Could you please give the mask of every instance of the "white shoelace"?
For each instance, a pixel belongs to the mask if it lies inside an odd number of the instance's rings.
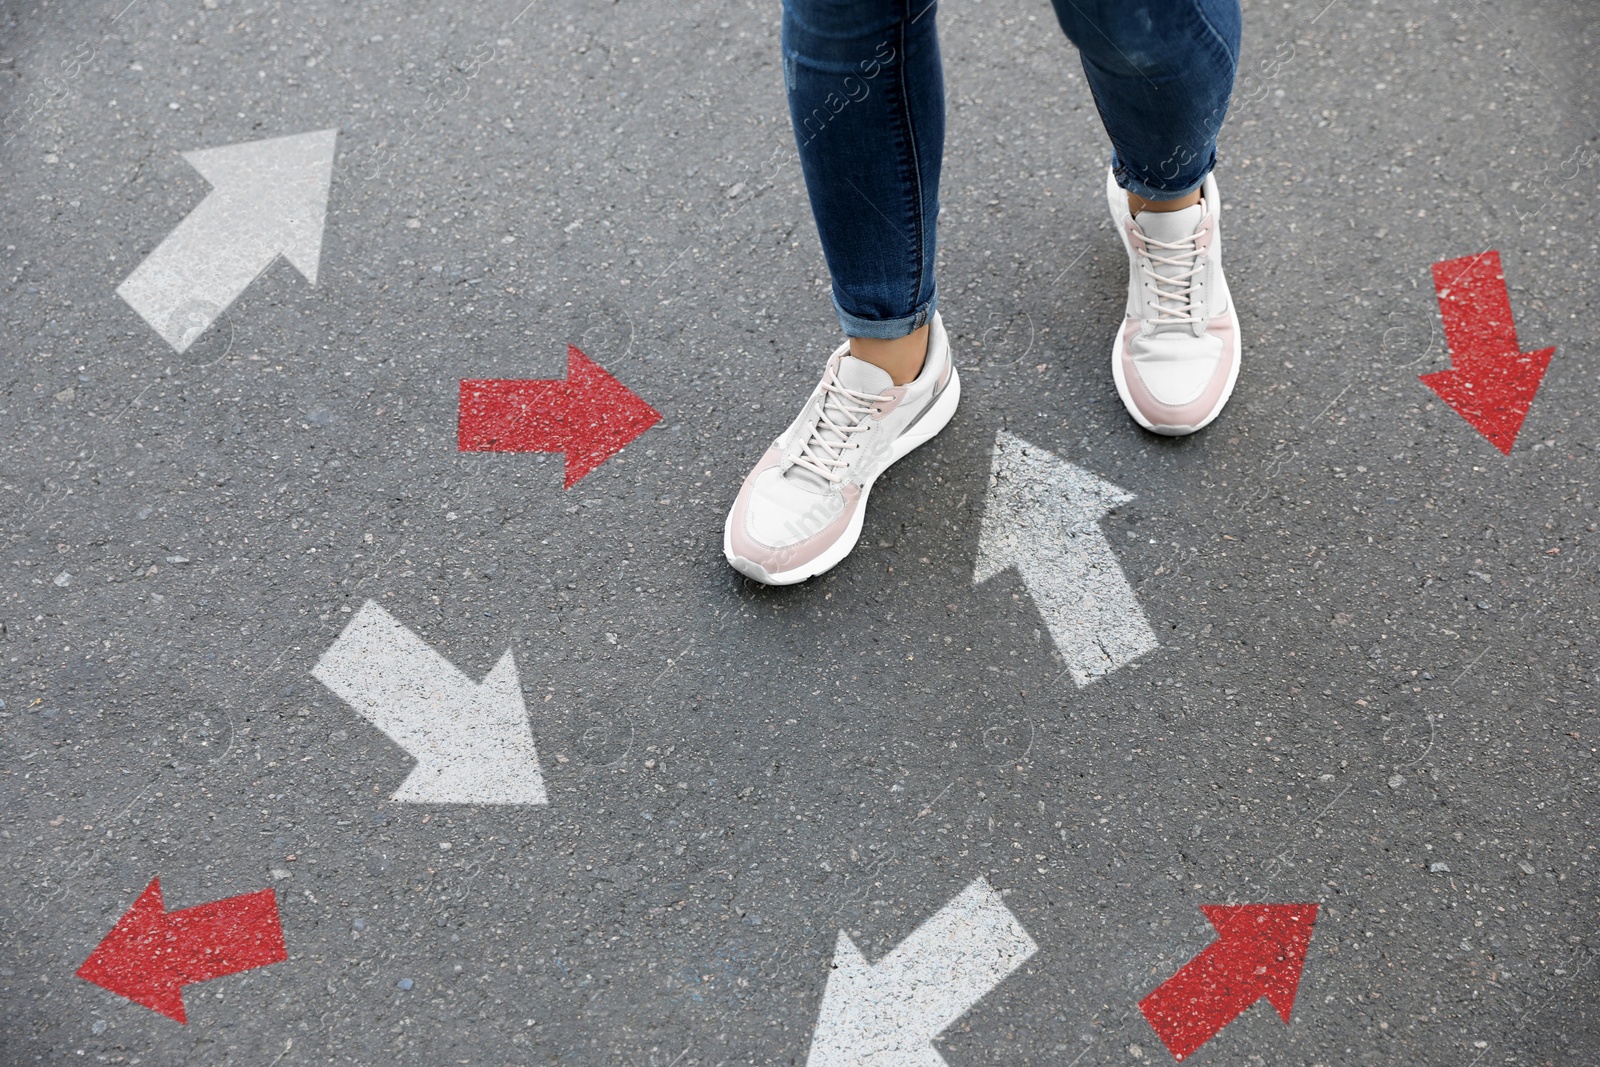
[[[1194,279],[1204,269],[1203,252],[1197,245],[1193,235],[1178,242],[1169,243],[1152,238],[1146,233],[1143,241],[1148,251],[1141,259],[1141,271],[1154,288],[1156,299],[1146,303],[1156,308],[1155,327],[1174,325],[1190,326],[1204,321],[1204,315],[1194,313],[1191,307],[1196,285]],[[1161,274],[1155,266],[1176,268],[1172,274]],[[1165,256],[1157,254],[1156,250],[1172,253]]]
[[[837,486],[844,476],[844,470],[851,461],[850,453],[860,446],[852,441],[853,436],[872,427],[866,420],[876,409],[876,405],[891,399],[884,395],[864,393],[849,389],[840,383],[836,370],[830,369],[822,385],[823,397],[806,441],[793,463],[823,478],[831,486]],[[842,418],[843,422],[835,421],[835,417]]]

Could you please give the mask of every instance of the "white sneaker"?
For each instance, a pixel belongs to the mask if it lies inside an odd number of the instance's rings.
[[[795,421],[770,447],[745,480],[725,523],[724,553],[730,565],[747,576],[772,586],[798,583],[832,568],[852,550],[860,535],[868,496],[876,480],[888,467],[942,430],[956,411],[961,388],[940,316],[932,317],[926,360],[917,380],[895,387],[886,371],[850,355],[848,341],[831,355],[822,379]]]
[[[1113,345],[1113,377],[1121,399],[1136,421],[1148,431],[1175,436],[1192,433],[1213,422],[1230,397],[1239,375],[1241,351],[1239,323],[1221,267],[1220,199],[1214,177],[1206,176],[1200,204],[1175,212],[1140,212],[1136,219],[1130,213],[1127,196],[1107,171],[1107,201],[1129,258],[1130,278],[1125,319]]]

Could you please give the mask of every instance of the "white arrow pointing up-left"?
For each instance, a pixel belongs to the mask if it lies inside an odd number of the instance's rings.
[[[947,1067],[932,1042],[1037,951],[1037,946],[986,880],[980,877],[879,961],[869,965],[848,935],[840,931],[806,1067]]]
[[[1099,523],[1109,510],[1134,498],[1122,489],[1004,430],[997,433],[973,579],[978,584],[1015,565],[1073,678],[1079,687],[1113,671],[1160,645]]]
[[[117,293],[178,352],[183,352],[281,254],[314,286],[317,280],[337,130],[327,130],[187,152],[183,158],[211,183],[213,190],[118,287]]]
[[[376,603],[369,599],[318,662],[312,674],[419,761],[391,798],[402,802],[470,804],[546,804],[547,796],[512,654],[508,650],[481,684],[475,683]]]

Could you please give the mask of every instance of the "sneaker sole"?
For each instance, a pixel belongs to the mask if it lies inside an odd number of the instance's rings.
[[[724,525],[724,557],[733,568],[748,577],[765,584],[778,586],[797,584],[832,569],[854,549],[859,539],[871,491],[877,479],[895,463],[938,434],[951,421],[959,402],[961,389],[958,371],[952,366],[950,383],[922,418],[895,442],[889,463],[869,482],[863,485],[859,504],[840,539],[810,562],[792,570],[769,573],[761,565],[733,553],[731,542],[731,511]]]
[[[1209,425],[1218,417],[1233,393],[1242,364],[1242,342],[1236,310],[1230,305],[1229,312],[1233,327],[1233,362],[1225,386],[1216,403],[1206,416],[1193,425],[1174,425],[1153,423],[1139,409],[1128,391],[1121,355],[1123,339],[1120,325],[1113,341],[1112,354],[1113,380],[1119,396],[1128,412],[1141,427],[1150,432],[1166,436],[1183,436],[1195,433]]]

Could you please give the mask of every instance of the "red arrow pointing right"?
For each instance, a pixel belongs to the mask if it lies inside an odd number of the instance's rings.
[[[186,1023],[182,986],[285,960],[287,955],[273,889],[267,889],[173,912],[165,911],[159,880],[155,878],[79,968],[77,976],[182,1023]]]
[[[459,393],[458,446],[459,451],[564,452],[566,456],[565,487],[569,488],[661,419],[662,415],[575,346],[568,345],[568,379],[534,380],[461,380]]]
[[[1520,350],[1499,252],[1491,250],[1481,254],[1437,263],[1432,270],[1452,364],[1452,368],[1420,376],[1421,380],[1499,450],[1508,455],[1523,424],[1555,349],[1551,347],[1523,354]]]
[[[1182,1061],[1264,996],[1285,1022],[1289,1022],[1319,904],[1201,905],[1201,909],[1218,933],[1219,938],[1139,1003],[1140,1010],[1176,1060]]]

